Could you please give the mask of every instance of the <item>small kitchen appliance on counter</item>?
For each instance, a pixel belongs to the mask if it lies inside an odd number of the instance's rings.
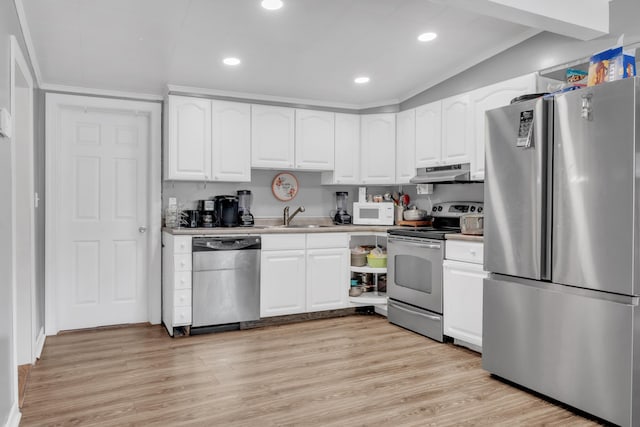
[[[238,226],[238,199],[236,196],[226,195],[221,195],[214,197],[215,209],[215,227],[234,227]]]
[[[483,211],[483,204],[474,202],[447,202],[434,205],[432,209],[433,227],[403,228],[388,230],[388,275],[387,279],[388,305],[388,321],[438,341],[442,342],[444,338],[443,327],[443,264],[445,249],[445,234],[460,233],[460,219],[465,213]]]
[[[238,204],[238,221],[239,225],[245,227],[254,226],[254,218],[250,211],[252,200],[252,195],[251,191],[247,190],[237,190]]]
[[[347,206],[348,192],[336,192],[336,212],[333,218],[334,224],[339,224],[343,225],[352,223],[352,219],[351,215],[347,211]]]
[[[198,200],[199,222],[199,226],[206,228],[211,228],[215,226],[215,205],[214,200]]]
[[[353,224],[360,225],[393,225],[395,218],[393,202],[355,202],[353,205]]]

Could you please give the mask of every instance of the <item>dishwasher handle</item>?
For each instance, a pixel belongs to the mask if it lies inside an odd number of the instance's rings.
[[[231,251],[240,250],[261,249],[261,238],[258,236],[222,236],[218,237],[213,237],[193,238],[193,252],[212,251]]]

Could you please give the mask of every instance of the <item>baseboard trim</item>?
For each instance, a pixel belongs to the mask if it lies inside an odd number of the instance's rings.
[[[22,414],[19,410],[18,403],[19,402],[15,401],[12,407],[7,420],[6,427],[18,427],[21,419]]]
[[[40,360],[46,338],[44,328],[41,328],[38,337],[36,341],[36,347],[35,358]],[[35,364],[35,359],[34,362]]]

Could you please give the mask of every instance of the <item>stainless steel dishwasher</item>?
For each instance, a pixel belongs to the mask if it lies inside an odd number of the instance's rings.
[[[260,236],[225,236],[193,238],[193,245],[192,325],[193,328],[235,324],[245,321],[258,320],[260,316],[260,260],[261,240]]]

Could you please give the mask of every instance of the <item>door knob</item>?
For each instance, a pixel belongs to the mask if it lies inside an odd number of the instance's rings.
[[[147,229],[146,227],[142,227],[142,226],[138,228],[139,233],[145,233]]]

